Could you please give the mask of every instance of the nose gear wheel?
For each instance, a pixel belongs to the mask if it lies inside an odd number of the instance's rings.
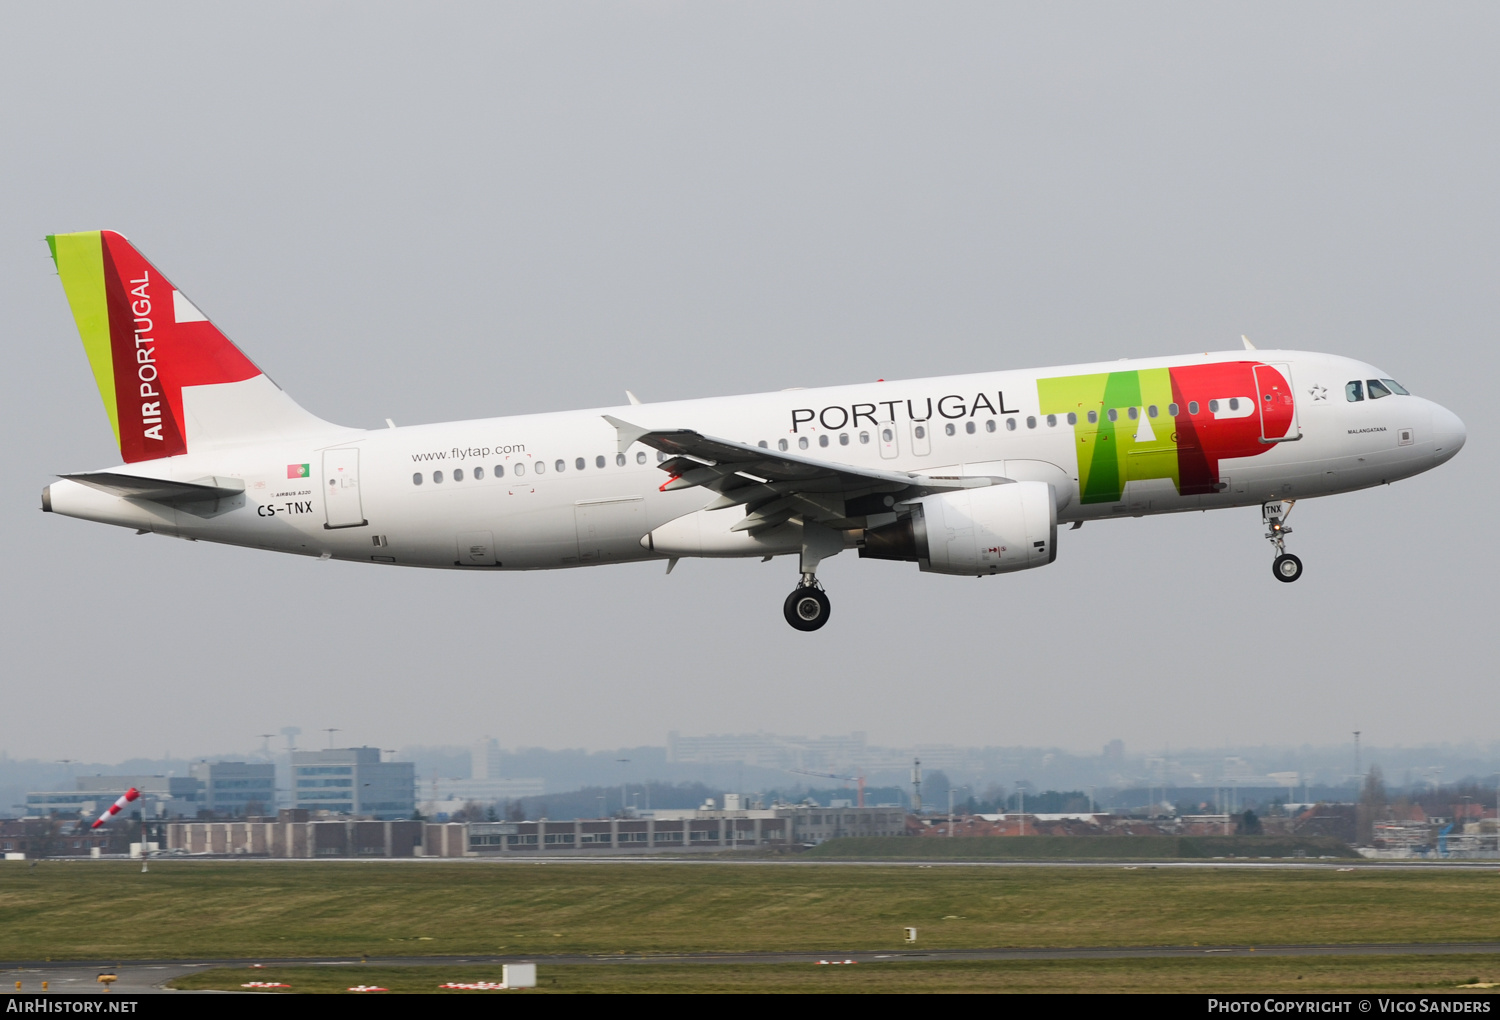
[[[1285,536],[1291,533],[1291,529],[1284,525],[1296,500],[1266,502],[1262,507],[1263,520],[1268,529],[1265,538],[1273,544],[1277,554],[1273,562],[1273,575],[1280,581],[1288,583],[1298,580],[1302,574],[1303,569],[1301,560],[1296,556],[1285,552]]]

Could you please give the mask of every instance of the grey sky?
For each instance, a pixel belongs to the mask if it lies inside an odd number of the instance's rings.
[[[1495,379],[1500,12],[1493,4],[656,4],[8,5],[0,46],[0,275],[9,315],[3,391],[5,568],[0,748],[16,756],[103,758],[244,748],[289,723],[384,747],[495,736],[505,744],[607,747],[664,740],[666,731],[870,732],[872,742],[1167,746],[1340,741],[1354,727],[1386,746],[1493,734],[1496,448],[1486,419]],[[794,633],[780,618],[792,562],[696,562],[506,575],[373,569],[151,537],[38,513],[38,491],[54,475],[119,459],[42,235],[106,227],[126,233],[295,398],[329,420],[372,426],[619,403],[627,386],[648,400],[1205,350],[1255,342],[1364,357],[1466,419],[1470,442],[1453,463],[1398,486],[1300,504],[1290,545],[1308,565],[1298,585],[1276,583],[1255,508],[1091,525],[1066,534],[1055,566],[979,583],[841,555],[823,567],[834,616],[816,636]]]

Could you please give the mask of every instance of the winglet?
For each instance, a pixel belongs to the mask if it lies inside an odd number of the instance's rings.
[[[1257,350],[1256,346],[1250,341],[1247,336],[1242,334],[1242,341],[1246,350]]]
[[[653,431],[652,429],[640,427],[608,415],[603,415],[604,420],[616,428],[618,435],[618,453],[626,453],[628,448],[642,437]]]
[[[639,405],[643,402],[630,390],[628,388],[625,392],[629,402],[632,405]]]

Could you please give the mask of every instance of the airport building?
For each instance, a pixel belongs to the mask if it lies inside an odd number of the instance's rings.
[[[77,777],[73,790],[33,791],[26,794],[24,808],[25,815],[34,817],[56,815],[67,817],[96,815],[133,787],[140,791],[142,809],[148,818],[194,816],[201,807],[199,799],[200,781],[191,777],[120,775]]]
[[[276,818],[263,817],[232,821],[171,822],[164,827],[167,849],[190,854],[291,858],[410,857],[423,855],[424,823],[412,820],[311,819],[307,810],[292,809],[280,811]]]
[[[410,762],[382,762],[380,749],[371,746],[311,751],[293,751],[291,757],[292,802],[297,809],[365,816],[381,820],[409,819],[416,811],[416,786],[415,765]]]
[[[276,805],[275,766],[269,763],[221,762],[202,762],[191,766],[191,776],[201,784],[198,799],[200,808],[216,814],[235,816],[264,815]]]
[[[841,836],[904,835],[907,818],[901,808],[746,807],[737,795],[728,795],[722,808],[711,802],[697,809],[645,811],[638,817],[426,824],[417,821],[333,819],[315,817],[306,810],[283,810],[276,819],[180,822],[167,825],[167,847],[191,854],[236,855],[309,858],[330,857],[370,857],[573,856],[718,851],[813,844]]]

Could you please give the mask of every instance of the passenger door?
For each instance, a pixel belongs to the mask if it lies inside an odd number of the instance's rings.
[[[330,529],[364,526],[368,523],[363,515],[359,479],[359,450],[355,448],[338,448],[323,451],[323,492],[326,516],[325,528]]]
[[[1289,364],[1256,365],[1254,373],[1257,390],[1255,395],[1259,409],[1261,425],[1261,438],[1268,441],[1283,440],[1300,436],[1300,427]],[[1290,425],[1284,425],[1289,411]]]

